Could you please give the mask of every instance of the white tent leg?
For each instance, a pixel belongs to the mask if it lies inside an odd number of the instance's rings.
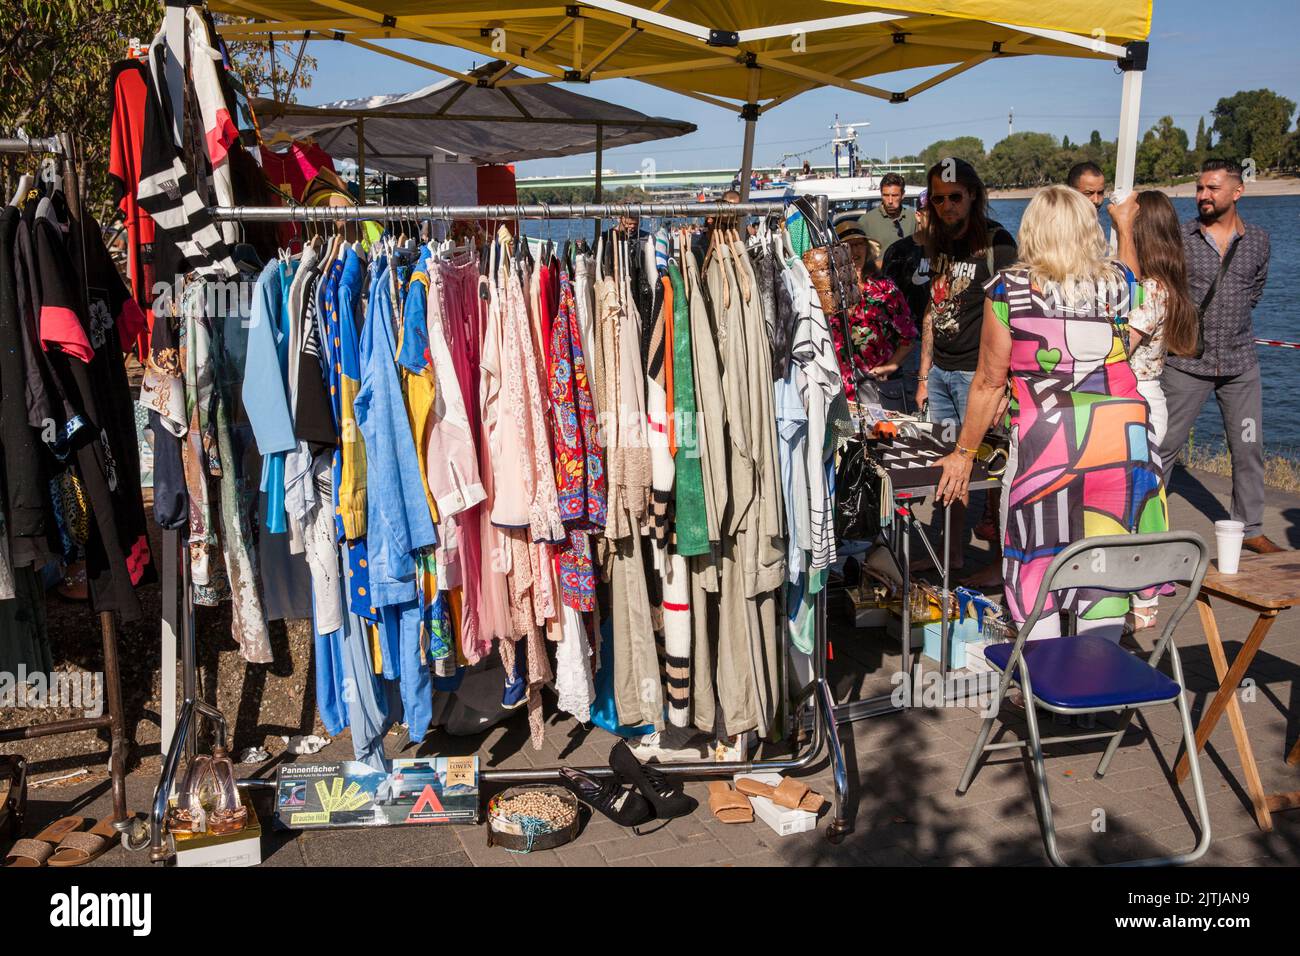
[[[1121,199],[1134,189],[1135,163],[1140,129],[1139,120],[1143,74],[1148,66],[1149,44],[1144,41],[1135,41],[1126,46],[1127,55],[1117,61],[1123,73],[1121,111],[1117,142],[1116,174],[1113,193],[1116,199]]]
[[[1123,75],[1120,120],[1118,134],[1114,193],[1120,199],[1134,188],[1135,161],[1139,135],[1139,118],[1143,72],[1139,70],[1126,70]]]

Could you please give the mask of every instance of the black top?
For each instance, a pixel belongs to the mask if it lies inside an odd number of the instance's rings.
[[[930,290],[930,274],[929,261],[923,245],[913,236],[908,236],[891,244],[883,257],[883,271],[895,284],[903,294],[908,304],[910,312],[919,328],[929,302]]]
[[[973,255],[968,239],[959,241],[952,256],[942,253],[936,257],[931,273],[930,304],[933,333],[933,361],[935,366],[946,371],[974,371],[977,366],[984,302],[984,285],[995,272],[1010,267],[1017,259],[1017,249],[1014,239],[1000,224],[991,221],[988,225],[992,237],[988,248]]]

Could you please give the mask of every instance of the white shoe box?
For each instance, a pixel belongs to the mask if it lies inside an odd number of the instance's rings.
[[[761,819],[779,836],[786,836],[816,829],[818,816],[814,813],[797,809],[789,809],[778,806],[766,797],[750,796],[749,799],[757,817]],[[733,777],[733,785],[743,778],[753,779],[776,786],[781,782],[782,777],[779,773],[769,772],[740,773]]]

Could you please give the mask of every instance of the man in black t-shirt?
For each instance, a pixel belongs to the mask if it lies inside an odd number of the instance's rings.
[[[891,244],[883,255],[883,272],[895,283],[906,299],[912,316],[918,320],[924,316],[929,304],[930,270],[925,245],[928,222],[928,209],[923,198],[915,213],[915,232]]]
[[[989,218],[986,188],[972,166],[963,160],[947,157],[929,169],[927,199],[930,215],[925,247],[931,266],[930,296],[922,327],[922,340],[917,403],[929,402],[929,421],[936,423],[935,437],[946,444],[954,444],[964,418],[968,394],[978,363],[985,300],[984,287],[994,272],[1010,267],[1018,257],[1014,239],[1001,225]],[[947,541],[951,571],[963,567],[966,507],[959,502],[951,505],[951,527],[955,533]],[[970,581],[976,586],[994,583],[1000,563],[1000,542],[995,541],[988,577]]]
[[[918,402],[930,400],[930,421],[942,424],[941,438],[950,431],[954,438],[963,420],[970,384],[977,366],[984,306],[984,285],[994,272],[1012,265],[1018,255],[1013,237],[998,224],[988,218],[987,193],[974,168],[961,159],[944,159],[929,171],[927,203],[931,211],[926,247],[931,266],[930,297],[923,323]]]
[[[919,327],[929,305],[930,265],[925,246],[929,215],[929,210],[922,194],[915,213],[915,232],[891,244],[883,256],[883,271],[897,286],[908,303],[909,311]],[[910,409],[916,407],[915,394],[917,390],[920,348],[912,348],[900,369],[906,395],[906,406]]]

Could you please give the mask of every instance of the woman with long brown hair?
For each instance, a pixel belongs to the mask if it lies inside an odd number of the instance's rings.
[[[1197,335],[1197,312],[1187,293],[1187,280],[1181,224],[1173,205],[1164,193],[1152,190],[1135,193],[1109,209],[1123,252],[1141,280],[1133,295],[1135,305],[1128,317],[1130,362],[1137,379],[1138,390],[1147,402],[1152,433],[1157,447],[1163,442],[1168,419],[1166,402],[1160,380],[1167,354],[1189,355],[1195,352]],[[1154,627],[1156,616],[1156,598],[1144,599],[1135,596],[1133,601],[1134,629]]]

